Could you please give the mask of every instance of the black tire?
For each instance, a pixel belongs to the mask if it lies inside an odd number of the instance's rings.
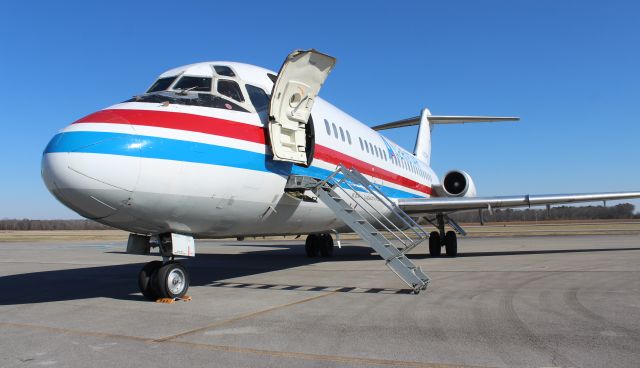
[[[435,231],[434,231],[430,233],[429,238],[429,255],[432,257],[439,257],[441,254],[441,240],[439,232]]]
[[[458,252],[457,247],[457,236],[455,232],[453,231],[448,231],[445,236],[445,248],[447,257],[456,257]]]
[[[155,292],[152,287],[151,280],[153,275],[162,265],[162,261],[151,261],[146,264],[140,271],[138,277],[138,285],[141,292],[144,297],[149,300],[157,300],[158,296]]]
[[[322,257],[326,257],[328,258],[333,257],[334,253],[334,243],[332,238],[331,235],[327,234],[322,234],[324,235],[321,235],[319,240],[320,250],[320,254]]]
[[[312,258],[318,257],[319,253],[319,244],[321,240],[319,235],[314,234],[309,234],[305,242],[305,250],[307,257]]]
[[[170,262],[161,266],[154,274],[152,278],[152,286],[159,298],[182,298],[186,293],[189,287],[190,278],[186,269],[180,262]]]

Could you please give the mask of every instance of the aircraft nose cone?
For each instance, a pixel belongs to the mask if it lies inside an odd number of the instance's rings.
[[[44,183],[50,192],[61,202],[84,217],[98,219],[113,215],[124,208],[132,205],[133,196],[140,171],[139,149],[141,145],[131,127],[131,134],[86,130],[81,131],[74,128],[69,128],[53,137],[45,149],[42,159],[41,172]],[[120,131],[127,129],[121,126]],[[90,129],[89,125],[83,129]]]

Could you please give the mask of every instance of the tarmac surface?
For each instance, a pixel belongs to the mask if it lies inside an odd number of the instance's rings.
[[[143,264],[158,257],[125,255],[123,242],[40,243],[0,243],[0,367],[162,367],[166,366],[267,367],[439,367],[462,366],[523,367],[637,367],[640,361],[640,235],[611,235],[607,236],[513,237],[460,239],[461,255],[457,258],[430,258],[418,254],[411,257],[434,279],[427,290],[418,295],[407,294],[403,284],[361,241],[345,241],[333,260],[305,258],[303,241],[197,241],[198,257],[184,261],[191,273],[192,283],[189,294],[194,300],[167,305],[145,301],[137,290],[137,273]],[[424,244],[413,253],[425,253]]]

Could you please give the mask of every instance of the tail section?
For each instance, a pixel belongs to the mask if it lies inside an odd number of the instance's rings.
[[[493,122],[520,121],[518,117],[477,116],[432,116],[429,110],[425,108],[420,116],[405,119],[375,126],[371,128],[377,131],[419,125],[419,129],[414,150],[414,155],[420,160],[429,165],[431,156],[431,132],[433,124],[461,124],[470,123]]]
[[[431,132],[432,128],[431,124],[429,120],[429,116],[432,116],[428,108],[424,108],[421,114],[419,124],[419,128],[416,140],[414,151],[414,155],[420,160],[424,162],[428,165],[430,165],[431,151]]]

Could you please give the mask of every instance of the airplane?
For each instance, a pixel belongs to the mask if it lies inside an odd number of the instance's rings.
[[[141,292],[147,300],[184,298],[189,287],[189,272],[175,257],[195,257],[195,239],[281,235],[306,235],[305,250],[308,257],[331,257],[334,253],[333,233],[337,240],[340,232],[355,230],[385,259],[387,265],[418,293],[430,281],[404,254],[427,238],[431,257],[441,256],[442,247],[451,258],[458,254],[457,235],[465,231],[448,216],[452,212],[582,202],[640,198],[640,192],[479,197],[470,174],[460,170],[451,170],[440,179],[431,168],[431,131],[434,125],[486,122],[517,121],[518,117],[467,116],[438,116],[423,108],[420,116],[370,127],[317,96],[337,59],[312,49],[294,51],[286,58],[278,73],[257,66],[235,62],[202,62],[164,71],[144,93],[84,117],[61,129],[47,145],[42,155],[41,174],[46,187],[59,201],[82,216],[130,233],[126,252],[145,255],[157,246],[162,259],[148,262],[137,275]],[[414,152],[409,152],[378,132],[412,125],[419,125]],[[390,230],[394,235],[415,232],[419,238],[403,248],[390,245],[377,229]],[[420,218],[437,228],[429,234],[417,224]],[[446,224],[455,229],[445,232]]]

